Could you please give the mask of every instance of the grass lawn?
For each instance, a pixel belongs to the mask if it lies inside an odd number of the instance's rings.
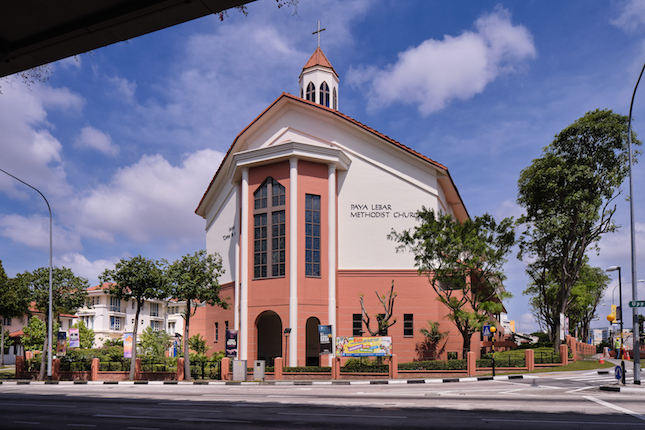
[[[0,380],[3,379],[14,379],[15,377],[15,369],[14,365],[9,367],[4,367],[0,369]]]

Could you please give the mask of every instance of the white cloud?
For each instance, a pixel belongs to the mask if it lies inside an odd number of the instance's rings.
[[[137,86],[136,82],[131,82],[124,78],[119,77],[115,76],[107,79],[113,86],[117,94],[120,94],[124,98],[126,102],[130,103],[134,101],[134,98]]]
[[[539,331],[539,326],[535,320],[534,316],[530,313],[525,313],[520,316],[520,319],[516,323],[516,331],[523,333],[528,333],[528,334]]]
[[[107,259],[101,259],[90,261],[83,255],[77,252],[65,253],[60,257],[55,259],[54,265],[61,267],[61,266],[71,268],[76,276],[81,276],[89,280],[91,286],[99,284],[98,276],[106,269],[113,269],[120,258],[114,257]]]
[[[623,2],[619,7],[620,11],[619,15],[616,19],[610,20],[610,23],[626,31],[631,32],[637,30],[639,26],[645,24],[645,3],[641,0],[628,0]]]
[[[110,136],[90,126],[86,126],[81,131],[75,142],[75,146],[81,148],[94,148],[107,155],[115,157],[119,152],[119,147],[112,143]]]
[[[8,238],[15,242],[37,249],[48,251],[50,242],[49,217],[38,215],[24,216],[12,214],[12,215],[0,215],[0,235]],[[53,224],[52,238],[53,246],[57,252],[64,252],[72,250],[77,250],[82,248],[79,236],[59,225]]]
[[[368,85],[368,106],[373,109],[397,103],[418,105],[419,112],[425,116],[442,109],[453,100],[466,100],[483,91],[485,87],[503,73],[512,71],[517,64],[528,58],[533,58],[537,55],[532,36],[524,26],[511,24],[510,12],[498,6],[493,13],[482,16],[475,23],[476,32],[467,31],[456,37],[445,35],[442,41],[430,39],[399,54],[397,63],[389,65],[382,70],[371,67],[351,68],[347,80],[355,86]]]
[[[101,240],[115,241],[115,235],[123,235],[138,242],[145,242],[160,238],[169,239],[179,244],[183,244],[198,240],[203,236],[203,224],[193,212],[223,157],[221,153],[207,149],[186,155],[180,166],[173,166],[160,155],[143,156],[136,164],[119,169],[109,183],[101,185],[89,192],[86,196],[74,199],[70,204],[67,215],[70,221],[83,236],[97,238]]]

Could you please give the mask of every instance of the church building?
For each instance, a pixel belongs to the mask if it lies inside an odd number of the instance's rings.
[[[245,360],[265,359],[271,366],[275,357],[285,357],[285,366],[328,365],[330,359],[319,355],[318,324],[331,325],[333,336],[370,336],[361,320],[360,296],[364,295],[365,307],[375,325],[376,315],[385,312],[376,294],[387,294],[393,281],[397,296],[394,303],[395,324],[389,327],[393,351],[402,363],[423,358],[423,336],[420,331],[430,320],[440,322],[440,330],[450,333],[441,358],[451,351],[461,352],[462,337],[446,316],[448,311],[438,300],[427,278],[417,273],[412,253],[396,253],[397,244],[386,237],[393,229],[400,232],[418,224],[413,214],[424,206],[465,221],[469,214],[446,167],[342,113],[338,73],[318,46],[299,76],[299,95],[283,93],[237,135],[195,210],[205,221],[207,252],[221,255],[225,272],[219,280],[231,309],[200,307],[190,324],[207,339],[211,352],[225,350],[225,329],[238,329],[238,358]],[[478,333],[473,340],[473,349],[478,350]]]

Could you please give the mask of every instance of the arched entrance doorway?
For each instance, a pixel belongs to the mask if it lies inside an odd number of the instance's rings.
[[[318,325],[320,324],[320,320],[314,316],[307,319],[306,326],[306,366],[320,366],[320,361],[319,357],[320,349],[320,342],[318,330]]]
[[[259,315],[256,321],[258,345],[257,350],[257,360],[266,360],[266,366],[273,366],[275,357],[282,357],[282,324],[281,319],[278,314],[272,311],[265,311]]]

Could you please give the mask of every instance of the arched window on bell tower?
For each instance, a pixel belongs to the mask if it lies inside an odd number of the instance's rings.
[[[334,110],[338,110],[338,101],[336,88],[334,88],[333,91],[333,103],[332,105]]]
[[[310,82],[307,87],[306,95],[306,99],[315,103],[315,87],[313,83],[311,82]]]
[[[327,83],[323,82],[320,87],[320,92],[319,103],[324,106],[329,107],[329,95],[330,97],[329,91],[329,87]]]

